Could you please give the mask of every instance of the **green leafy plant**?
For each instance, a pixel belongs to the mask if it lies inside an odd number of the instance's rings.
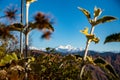
[[[42,38],[49,39],[51,34],[54,30],[54,29],[50,22],[48,18],[46,18],[46,15],[40,12],[36,14],[34,20],[35,18],[35,22],[29,23],[28,26],[27,31],[24,30],[26,28],[25,25],[20,24],[22,23],[15,23],[11,25],[9,25],[9,30],[14,31],[21,31],[21,28],[23,28],[24,31],[22,33],[26,36],[28,36],[31,31],[35,29],[37,29],[43,32]],[[28,42],[28,38],[26,38],[27,40],[27,44]]]
[[[100,8],[95,7],[94,10],[94,15],[93,13],[94,18],[92,20],[90,12],[87,10],[83,8],[79,7],[77,8],[84,13],[88,20],[91,25],[90,33],[87,31],[89,30],[87,26],[84,30],[79,31],[82,33],[86,36],[87,40],[86,44],[85,51],[83,59],[83,65],[84,63],[86,60],[87,55],[89,46],[91,42],[93,42],[98,43],[100,39],[99,38],[95,36],[94,31],[96,25],[107,22],[112,22],[110,21],[116,20],[116,18],[111,16],[104,16],[101,18],[97,18],[101,15],[102,11]],[[85,66],[84,64],[81,70],[80,78],[81,77],[82,79],[82,75],[84,71]]]
[[[112,75],[110,76],[115,79],[118,80],[119,76],[118,78],[118,75],[112,66],[113,65],[111,65],[106,61],[103,59],[99,57],[100,58],[96,58],[94,61],[95,64],[102,68],[105,72],[107,76],[107,77],[111,77],[109,76],[107,75]]]
[[[41,38],[49,39],[50,37],[50,36],[54,30],[53,25],[52,27],[52,22],[50,22],[50,20],[47,15],[44,14],[40,12],[37,13],[34,18],[35,21],[33,22],[28,23],[28,11],[30,3],[34,2],[36,0],[27,0],[26,3],[26,24],[24,25],[21,23],[14,23],[7,25],[4,26],[6,27],[2,27],[0,26],[1,27],[0,30],[1,34],[0,32],[0,36],[2,39],[3,37],[5,41],[7,39],[5,38],[10,38],[15,39],[15,37],[11,34],[9,33],[12,31],[18,31],[24,34],[25,36],[25,50],[26,48],[25,52],[26,50],[25,58],[29,57],[27,56],[28,52],[28,46],[29,42],[27,41],[29,41],[28,37],[29,39],[29,34],[32,30],[37,29],[41,31],[42,32],[44,33],[42,34]],[[5,16],[2,17],[6,17],[10,19],[11,20],[12,20],[16,19],[15,15],[16,15],[17,10],[13,10],[13,12],[10,8],[9,10],[8,8],[7,13]],[[1,64],[2,66],[7,64],[7,63],[11,63],[11,61],[9,62],[9,60],[5,61],[4,59],[1,59]],[[29,64],[27,61],[25,66],[29,66]],[[28,67],[25,67],[25,71],[26,69]],[[19,57],[21,56],[20,54]]]
[[[120,42],[120,33],[114,33],[116,34],[112,34],[108,36],[107,36],[104,42],[105,45],[105,43],[114,42]]]
[[[11,62],[15,60],[16,62],[18,59],[18,58],[16,54],[14,53],[10,53],[12,54],[6,54],[0,61],[0,67],[5,66],[7,64],[11,64]]]
[[[10,38],[14,39],[16,38],[12,35],[14,34],[11,34],[11,31],[19,31],[22,35],[22,32],[25,36],[25,42],[27,46],[27,48],[25,45],[26,49],[27,49],[29,44],[28,42],[29,40],[29,34],[32,30],[37,29],[43,32],[42,36],[40,37],[42,38],[49,39],[50,37],[50,36],[54,30],[53,25],[52,27],[52,22],[50,22],[50,20],[47,15],[44,14],[40,12],[38,12],[34,17],[35,22],[34,20],[34,22],[30,22],[29,24],[28,19],[29,18],[25,18],[27,19],[27,22],[24,26],[21,21],[21,23],[14,23],[16,22],[7,25],[1,24],[0,25],[0,38],[6,40],[6,38]],[[11,22],[11,20],[15,20],[16,19],[17,11],[18,11],[17,8],[13,7],[12,9],[12,7],[8,7],[5,11],[5,15],[1,17],[0,18],[0,19],[5,17],[6,18],[10,20]],[[31,3],[35,1],[36,0],[27,0],[26,3],[26,5],[30,5]],[[29,6],[25,7],[27,8],[26,16],[28,16],[28,10]],[[20,40],[21,38],[20,43],[21,46],[20,47],[24,44],[21,43],[22,39],[21,40],[22,36],[21,35]],[[26,50],[26,54],[27,52],[28,50]],[[21,19],[22,21],[23,16]]]
[[[81,59],[77,58],[75,57],[77,56],[72,55],[62,56],[58,54],[41,54],[40,56],[36,58],[35,63],[34,61],[31,65],[32,70],[31,73],[32,74],[31,77],[35,77],[36,74],[37,77],[36,78],[41,80],[44,79],[42,80],[46,79],[49,80],[47,79],[58,80],[72,80],[79,79],[79,76],[78,78],[80,70],[79,65],[81,61]]]

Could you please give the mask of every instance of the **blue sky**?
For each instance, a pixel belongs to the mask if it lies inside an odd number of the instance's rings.
[[[86,37],[81,33],[79,31],[84,29],[87,25],[89,28],[91,27],[87,20],[87,19],[84,14],[80,11],[78,10],[78,6],[86,9],[90,11],[91,15],[92,14],[95,6],[100,7],[103,11],[103,12],[100,17],[104,16],[105,15],[110,15],[114,16],[118,18],[118,20],[108,23],[101,24],[97,26],[96,25],[95,31],[96,37],[97,35],[100,39],[100,42],[97,44],[91,43],[89,50],[102,51],[120,51],[120,43],[114,43],[116,42],[106,44],[104,45],[103,43],[105,39],[106,36],[111,34],[114,33],[120,32],[120,0],[38,0],[38,1],[31,4],[29,10],[29,20],[31,21],[33,20],[33,16],[38,12],[43,12],[43,13],[51,15],[51,18],[53,18],[55,22],[56,23],[52,26],[55,28],[55,32],[53,33],[52,37],[49,41],[40,39],[41,32],[34,30],[35,31],[31,32],[32,36],[32,46],[34,46],[38,48],[48,47],[52,47],[54,48],[59,46],[60,45],[72,45],[73,47],[82,48],[84,49],[86,44]],[[0,0],[0,16],[3,15],[4,8],[10,5],[10,4],[17,5],[20,9],[20,0]]]

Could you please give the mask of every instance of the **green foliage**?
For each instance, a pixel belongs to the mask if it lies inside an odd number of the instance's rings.
[[[106,61],[101,58],[98,58],[94,60],[94,63],[99,64],[106,64]]]
[[[56,52],[55,48],[53,48],[47,47],[46,49],[47,53],[52,54],[50,53],[54,54]]]
[[[92,26],[95,26],[101,23],[110,22],[117,19],[118,18],[116,18],[112,16],[105,16],[99,19],[97,19],[100,15],[102,12],[103,11],[99,8],[95,7],[94,10],[94,15],[93,13],[94,17],[95,18],[91,19],[90,12],[87,10],[83,8],[78,7],[78,9],[82,11],[84,13],[87,18],[89,22]]]
[[[90,23],[94,26],[95,26],[101,23],[110,22],[117,19],[117,18],[110,16],[105,16],[101,18],[96,21],[97,22],[94,22]]]
[[[4,74],[8,76],[7,78],[16,80],[19,79],[23,80],[23,79],[25,76],[25,67],[28,71],[28,68],[30,68],[28,72],[28,80],[80,80],[79,77],[80,72],[80,68],[82,61],[82,57],[77,55],[72,55],[72,54],[64,56],[62,56],[58,54],[42,54],[39,56],[35,58],[33,57],[31,57],[24,59],[17,60],[15,55],[13,54],[8,55],[4,56],[3,60],[9,61],[10,58],[13,59],[13,58],[18,61],[17,62],[16,65],[13,61],[9,64],[11,64],[11,66],[7,68],[4,68],[7,73],[8,74]],[[85,69],[82,80],[93,80],[95,75],[93,75],[94,69],[92,69],[97,67],[96,66],[100,67],[100,68],[103,72],[107,78],[113,80],[113,79],[118,80],[116,72],[115,72],[113,67],[104,60],[105,59],[99,58],[94,60],[93,58],[88,56],[87,59],[86,63],[84,63],[88,66]],[[27,61],[27,65],[28,66],[22,65],[26,63]],[[98,75],[101,74],[100,72]],[[92,65],[93,68],[91,68]],[[19,73],[20,70],[20,75]],[[10,57],[8,57],[9,55]]]
[[[90,40],[92,42],[98,43],[100,39],[93,34],[89,34],[88,32],[88,28],[87,26],[84,30],[80,30],[80,32],[84,34],[86,36],[87,40]]]
[[[50,49],[52,48],[48,47],[46,49],[47,52],[50,52]]]
[[[74,55],[70,55],[66,56],[63,57],[57,54],[45,54],[43,55],[39,55],[41,56],[37,58],[36,61],[31,64],[32,71],[35,72],[33,73],[38,75],[37,77],[41,80],[41,79],[45,79],[60,80],[72,80],[79,79],[79,72],[80,70],[79,65],[81,61],[79,58],[77,60],[76,57]],[[35,76],[34,74],[33,76]]]
[[[118,76],[116,72],[112,66],[113,65],[108,64],[104,67],[109,70],[110,74],[111,72],[115,78],[118,78]]]
[[[111,77],[111,79],[113,79],[118,80],[118,76],[116,72],[112,66],[113,65],[111,65],[108,63],[103,59],[99,57],[100,58],[95,59],[94,62],[94,63],[100,67],[102,69],[104,70],[102,71],[106,71],[105,72],[107,76],[107,77]],[[108,76],[109,75],[111,76]]]
[[[0,47],[0,61],[2,59],[5,54],[6,50],[5,46],[6,47],[5,43],[4,45],[3,43]]]
[[[100,17],[100,15],[102,12],[103,11],[99,8],[95,7],[94,10],[94,18],[97,18],[99,15]]]
[[[86,36],[87,40],[86,44],[85,51],[83,59],[82,63],[83,61],[83,65],[81,66],[80,79],[84,78],[82,76],[84,72],[85,67],[86,63],[85,65],[87,59],[91,62],[93,63],[93,62],[89,57],[87,58],[88,50],[89,46],[92,41],[96,43],[98,43],[100,39],[99,38],[95,36],[94,31],[96,25],[107,22],[110,22],[117,19],[118,18],[116,18],[112,16],[105,16],[99,19],[98,18],[102,12],[103,11],[99,8],[95,7],[94,10],[94,15],[93,13],[94,18],[92,19],[90,15],[89,11],[83,8],[78,7],[78,9],[82,11],[84,13],[88,20],[91,25],[90,33],[88,33],[88,28],[84,28],[86,29],[79,31],[82,33]],[[94,62],[99,62],[99,61],[104,63],[105,62],[101,59],[97,60]]]
[[[116,33],[114,34],[110,34],[112,35],[107,36],[104,42],[104,44],[110,42],[120,42],[120,33]]]
[[[3,66],[4,66],[9,63],[10,65],[13,60],[16,60],[14,61],[18,60],[17,55],[14,53],[10,53],[12,54],[6,54],[0,61],[0,67]]]
[[[93,72],[89,70],[90,71],[85,70],[83,75],[82,78],[83,76],[82,80],[93,80],[93,77],[91,73]],[[80,80],[81,80],[81,79],[80,78]]]
[[[82,11],[88,19],[88,21],[91,17],[90,12],[87,10],[83,8],[79,7],[77,8]]]

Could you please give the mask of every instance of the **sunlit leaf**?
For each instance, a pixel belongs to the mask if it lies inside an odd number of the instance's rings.
[[[97,37],[96,37],[91,40],[94,42],[95,42],[95,44],[99,42],[101,40]]]
[[[95,18],[99,16],[100,16],[100,15],[102,12],[103,11],[99,8],[95,7],[94,10],[94,18]]]
[[[89,35],[86,35],[87,39],[92,39],[90,40],[94,39],[95,35],[91,34],[87,34]]]
[[[88,21],[91,17],[89,11],[86,10],[86,9],[79,7],[77,8],[82,11],[88,19]]]
[[[84,30],[80,30],[80,32],[86,35],[88,35],[88,28],[87,26]]]
[[[93,58],[91,56],[87,56],[87,58],[88,62],[94,64],[95,66]]]
[[[14,53],[10,53],[12,54],[6,54],[0,61],[0,66],[3,66],[7,64],[12,62],[14,60],[18,60],[17,55]]]
[[[12,53],[11,56],[12,56],[14,60],[18,60],[18,58],[16,54],[14,53]]]
[[[6,63],[2,58],[0,62],[0,67],[3,66],[5,66]]]
[[[38,0],[26,0],[26,3],[31,3],[36,1]]]
[[[90,40],[96,43],[97,43],[101,40],[93,34],[86,34],[88,35],[85,34],[88,40]]]
[[[28,63],[35,61],[35,58],[34,57],[30,57],[28,60]]]
[[[97,25],[101,23],[110,22],[117,19],[117,18],[110,16],[105,16],[101,18],[96,21],[93,25],[93,26]]]

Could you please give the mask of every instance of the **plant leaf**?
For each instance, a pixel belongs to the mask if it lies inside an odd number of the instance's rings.
[[[95,7],[94,10],[94,18],[95,18],[99,16],[100,16],[100,15],[102,12],[103,11],[99,8]]]
[[[104,42],[104,44],[110,42],[120,42],[120,33],[116,33],[114,34],[110,34],[112,35],[107,36]]]
[[[32,3],[38,0],[26,0],[27,3]]]
[[[53,33],[54,31],[54,29],[52,25],[50,24],[48,24],[47,28],[46,26],[47,29],[52,31]]]
[[[18,60],[18,58],[16,54],[14,53],[12,53],[11,56],[12,56],[14,60]]]
[[[22,30],[20,29],[25,27],[23,25],[19,23],[14,23],[16,24],[9,25],[7,28],[11,31],[20,31]]]
[[[82,11],[88,19],[89,21],[90,17],[91,19],[90,12],[83,8],[79,7],[77,8]]]
[[[93,26],[97,25],[101,23],[110,22],[117,19],[118,18],[116,18],[112,16],[105,16],[99,19],[93,24],[92,23]]]
[[[86,28],[83,29],[85,30],[81,30],[79,31],[85,35],[88,35],[88,30],[89,30],[87,26]]]
[[[106,64],[106,61],[99,57],[100,58],[95,59],[94,62],[94,63],[99,64]]]
[[[92,39],[93,43],[94,41],[96,45],[100,40],[98,37],[95,37]]]
[[[91,34],[87,34],[89,35],[86,35],[87,39],[92,39],[90,40],[94,39],[95,35]]]
[[[115,77],[119,77],[118,76],[113,67],[109,64],[107,64],[106,66],[105,64],[105,68],[107,68],[111,74],[112,73]]]

